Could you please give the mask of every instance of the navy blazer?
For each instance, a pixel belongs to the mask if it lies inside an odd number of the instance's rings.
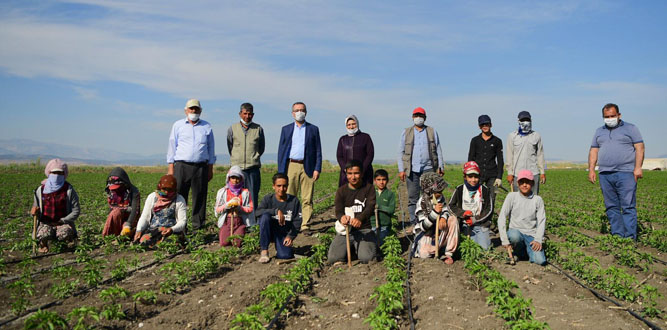
[[[306,132],[305,135],[304,166],[305,173],[310,177],[312,177],[315,170],[321,173],[322,155],[319,131],[318,127],[305,121]],[[278,150],[278,172],[287,174],[287,170],[289,165],[289,157],[291,149],[294,126],[294,122],[282,127]]]

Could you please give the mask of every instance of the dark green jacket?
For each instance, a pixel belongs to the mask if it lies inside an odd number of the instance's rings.
[[[391,228],[391,219],[394,214],[396,206],[396,201],[395,194],[388,187],[380,194],[377,189],[375,189],[376,195],[376,203],[378,207],[378,212],[380,227],[387,227]],[[375,228],[375,218],[374,214],[371,218],[371,224],[372,228]]]

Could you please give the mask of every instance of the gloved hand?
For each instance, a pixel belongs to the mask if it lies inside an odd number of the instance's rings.
[[[498,179],[495,179],[493,186],[498,188],[499,187],[502,185],[502,180],[497,178]]]
[[[120,234],[122,236],[129,236],[131,234],[131,230],[130,227],[123,227]]]
[[[468,210],[467,210],[463,213],[464,223],[468,225],[468,226],[472,226],[473,222],[473,218],[472,220],[473,215],[472,211]]]
[[[466,218],[464,221],[465,224],[470,227],[473,225],[473,221],[472,218]]]
[[[230,209],[234,207],[238,207],[240,204],[240,199],[237,197],[235,197],[231,199],[226,203],[226,209]]]

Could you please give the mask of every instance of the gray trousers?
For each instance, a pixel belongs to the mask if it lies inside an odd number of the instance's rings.
[[[361,262],[367,262],[373,259],[376,254],[375,232],[370,229],[364,229],[356,230],[352,229],[350,233],[350,245],[353,256],[356,254]],[[328,253],[328,263],[332,264],[338,261],[347,261],[346,235],[335,234],[336,235],[330,246]]]
[[[178,194],[182,195],[187,202],[190,188],[192,188],[192,226],[193,230],[197,230],[204,225],[206,217],[206,205],[208,185],[208,163],[189,163],[177,161],[174,164],[174,175],[177,181]]]
[[[540,175],[538,174],[539,175],[534,175],[534,184],[532,188],[532,192],[536,195],[539,195],[540,179]],[[513,191],[518,192],[518,182],[516,174],[514,177],[513,186]]]
[[[250,168],[242,171],[245,177],[244,182],[245,188],[247,188],[251,194],[253,203],[256,209],[259,204],[258,196],[261,184],[261,176],[259,167],[253,167],[255,168]]]

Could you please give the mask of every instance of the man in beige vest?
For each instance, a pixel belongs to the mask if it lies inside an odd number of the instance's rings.
[[[265,150],[265,139],[263,129],[259,124],[253,122],[254,112],[252,103],[243,103],[240,107],[239,115],[241,120],[229,127],[227,134],[227,144],[230,157],[231,166],[239,166],[245,177],[244,183],[246,188],[251,192],[251,197],[254,205],[259,205],[258,196],[261,183],[260,169],[261,165],[260,158]],[[254,212],[250,216],[250,222],[254,224]]]
[[[421,189],[420,184],[420,178],[424,173],[437,171],[438,175],[442,176],[444,173],[444,161],[438,135],[436,131],[431,127],[424,124],[426,117],[425,110],[420,107],[413,109],[412,117],[414,125],[405,129],[402,134],[399,145],[398,162],[399,177],[404,183],[407,178],[408,202],[408,210],[411,224],[414,225],[416,222],[415,214],[416,204],[420,196]]]

